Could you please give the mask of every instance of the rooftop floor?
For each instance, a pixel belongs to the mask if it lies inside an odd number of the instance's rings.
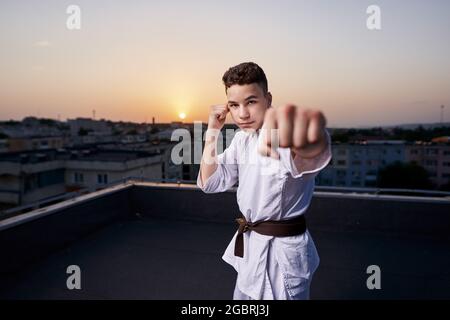
[[[117,221],[83,237],[70,245],[30,264],[5,280],[0,288],[0,299],[231,299],[236,277],[235,270],[221,259],[222,254],[235,231],[235,225],[230,223],[208,222],[154,218],[147,217],[137,218],[132,217]],[[391,236],[349,231],[323,231],[311,229],[321,260],[321,264],[313,280],[311,299],[359,299],[450,298],[450,243],[442,240],[403,236]],[[382,273],[381,290],[368,290],[366,286],[366,267],[372,264],[379,265]],[[76,264],[81,268],[81,290],[68,290],[66,286],[66,267]]]

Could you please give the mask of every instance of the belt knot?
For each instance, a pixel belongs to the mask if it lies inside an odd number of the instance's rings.
[[[253,224],[245,219],[245,217],[239,217],[241,218],[237,218],[236,221],[239,225],[238,232],[240,234],[242,234],[246,232],[251,228]]]

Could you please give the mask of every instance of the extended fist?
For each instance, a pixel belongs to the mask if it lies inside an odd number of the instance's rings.
[[[258,150],[261,155],[268,156],[279,159],[279,155],[276,149],[277,147],[290,148],[292,152],[304,158],[310,158],[314,157],[324,150],[327,144],[325,133],[326,120],[322,112],[317,110],[303,109],[291,104],[276,108],[270,108],[266,111],[264,123],[261,129],[261,136],[259,141]]]

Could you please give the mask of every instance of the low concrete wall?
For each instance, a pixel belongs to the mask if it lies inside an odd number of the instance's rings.
[[[104,226],[120,219],[129,217],[130,212],[129,195],[131,189],[123,189],[88,200],[78,202],[72,205],[67,201],[68,205],[57,209],[52,210],[41,217],[0,230],[0,250],[2,258],[0,265],[0,275],[5,273],[12,272],[56,250],[63,248],[81,237],[93,232]]]
[[[159,187],[136,185],[131,195],[132,210],[139,213],[144,216],[157,217],[171,219],[196,220],[224,223],[234,223],[234,219],[239,217],[240,212],[236,200],[236,192],[226,192],[218,194],[206,194],[196,188],[168,188],[163,186]]]
[[[372,196],[327,194],[317,192],[314,196],[310,207],[307,213],[308,224],[311,229],[331,231],[348,231],[370,233],[383,233],[409,235],[420,235],[432,237],[450,239],[450,201],[415,198],[392,197],[386,196],[376,197]],[[234,219],[240,214],[236,199],[236,193],[232,191],[215,194],[206,194],[197,188],[183,189],[136,185],[131,195],[132,203],[132,210],[146,216],[162,217],[172,219],[181,219],[196,220],[226,223],[234,223]]]
[[[436,200],[415,198],[389,197],[342,196],[317,194],[314,197],[308,212],[308,220],[312,228],[329,231],[347,231],[367,233],[384,233],[396,235],[424,236],[442,239],[450,239],[450,201],[441,199]]]

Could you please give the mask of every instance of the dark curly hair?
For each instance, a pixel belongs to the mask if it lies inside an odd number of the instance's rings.
[[[251,62],[245,62],[238,65],[232,67],[227,70],[223,76],[222,79],[225,86],[225,92],[231,86],[236,84],[240,85],[256,83],[262,88],[264,94],[268,93],[268,82],[265,74],[262,68],[255,63]]]

